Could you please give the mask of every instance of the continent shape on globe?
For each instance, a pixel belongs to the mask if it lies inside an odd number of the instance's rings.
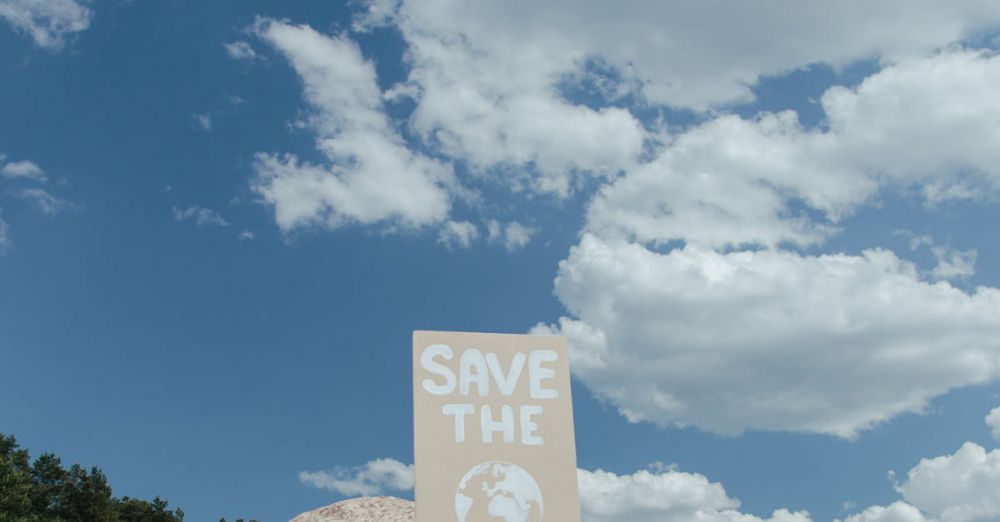
[[[477,465],[465,475],[458,486],[455,498],[456,513],[458,522],[490,522],[494,521],[513,522],[541,522],[544,509],[544,502],[539,486],[532,476],[522,468],[510,463],[494,461]]]

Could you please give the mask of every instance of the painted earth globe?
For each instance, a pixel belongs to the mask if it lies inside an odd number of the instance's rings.
[[[524,469],[514,464],[494,461],[481,464],[475,467],[466,474],[458,485],[455,498],[456,513],[458,522],[541,522],[544,504],[541,491],[535,479]]]

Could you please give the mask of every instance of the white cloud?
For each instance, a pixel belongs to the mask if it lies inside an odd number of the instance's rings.
[[[962,251],[949,246],[937,246],[933,237],[927,234],[917,235],[905,230],[899,230],[896,234],[910,237],[909,244],[911,250],[915,251],[923,247],[927,247],[936,260],[936,265],[929,272],[929,276],[934,279],[943,280],[965,279],[975,275],[975,265],[979,252],[975,249]]]
[[[350,468],[337,468],[331,472],[325,471],[303,471],[299,473],[299,479],[301,483],[320,489],[325,489],[346,496],[366,496],[377,495],[395,491],[405,491],[413,488],[413,466],[402,463],[393,459],[386,458],[371,461],[361,466]]]
[[[195,121],[203,130],[210,131],[213,123],[211,114],[207,113],[203,114],[198,114],[192,115]]]
[[[992,410],[988,415],[985,420],[987,424],[991,429],[993,438],[1000,443],[1000,407],[999,407]]]
[[[840,157],[854,156],[857,170],[882,171],[889,181],[903,184],[914,183],[926,184],[925,196],[969,182],[994,190],[1000,186],[999,152],[986,143],[1000,137],[1000,94],[988,86],[1000,80],[1000,56],[987,51],[965,50],[951,50],[929,57],[903,61],[868,78],[856,89],[833,87],[823,97],[823,106],[829,118],[831,136],[837,139]],[[972,179],[965,179],[959,174],[968,170]]]
[[[879,506],[872,506],[860,513],[847,517],[844,522],[928,522],[922,513],[915,507],[904,502],[896,502],[887,507]]]
[[[596,471],[578,470],[577,474],[581,501],[582,518],[584,522],[688,522],[694,520],[702,522],[811,522],[808,513],[778,509],[770,518],[764,519],[738,512],[740,501],[728,496],[721,484],[711,482],[703,475],[680,472],[670,468],[665,470],[641,471],[631,475],[618,475],[600,470]],[[319,489],[324,489],[346,496],[366,496],[408,491],[414,486],[413,466],[387,458],[374,460],[360,466],[348,468],[339,467],[331,471],[299,472],[300,483]]]
[[[703,475],[672,471],[658,472],[640,471],[631,475],[618,475],[600,470],[594,471],[578,470],[578,477],[583,518],[584,522],[687,522],[691,521],[714,522],[811,522],[807,512],[791,512],[785,509],[776,510],[770,518],[764,519],[738,512],[739,501],[728,496],[721,484],[709,482]]]
[[[413,48],[434,43],[417,40],[423,37],[454,44],[453,49],[436,49],[431,62],[415,58],[421,74],[436,74],[443,78],[457,76],[458,58],[473,48],[484,66],[468,71],[473,76],[494,75],[505,84],[518,83],[529,74],[547,79],[553,85],[564,76],[578,71],[584,59],[598,60],[639,84],[644,95],[655,103],[697,108],[753,98],[750,89],[762,76],[778,75],[814,63],[841,65],[868,58],[894,60],[926,53],[984,29],[996,28],[1000,22],[1000,7],[987,0],[957,1],[945,5],[927,0],[915,4],[904,0],[886,1],[876,13],[864,2],[843,2],[831,9],[819,9],[790,0],[736,7],[724,2],[700,4],[697,9],[650,0],[635,0],[622,5],[596,1],[580,2],[565,0],[542,3],[520,0],[492,4],[470,3],[453,0],[417,0],[404,2],[394,15],[391,2],[377,1],[370,19],[396,20]],[[505,78],[496,72],[510,72],[522,68],[527,73]]]
[[[803,215],[796,215],[789,208],[789,196],[795,195],[798,187],[814,180],[817,196],[856,203],[874,191],[874,183],[851,173],[823,172],[814,174],[804,167],[810,164],[831,168],[824,152],[807,150],[811,134],[800,127],[793,112],[762,115],[758,120],[749,121],[733,116],[720,117],[682,134],[655,160],[631,171],[624,177],[602,189],[588,211],[587,228],[602,234],[622,235],[646,242],[662,243],[679,240],[711,246],[758,244],[772,246],[787,242],[803,245],[820,243],[834,230],[828,225],[815,223]]]
[[[719,116],[674,137],[658,156],[602,190],[589,209],[587,229],[600,233],[620,235],[644,242],[663,243],[678,240],[719,248],[754,244],[772,247],[786,243],[809,245],[820,243],[835,230],[839,221],[870,200],[880,188],[921,191],[929,203],[973,193],[953,188],[974,187],[979,194],[997,194],[1000,190],[1000,149],[992,145],[1000,138],[1000,93],[993,87],[1000,82],[1000,56],[981,51],[951,50],[929,57],[904,60],[869,77],[856,88],[833,87],[821,98],[828,120],[828,130],[804,130],[794,112],[764,113],[749,121],[732,115]]]
[[[571,193],[580,174],[608,175],[635,163],[647,133],[629,111],[610,107],[598,109],[575,103],[562,95],[563,87],[594,83],[599,104],[619,104],[627,93],[636,93],[653,103],[699,109],[753,99],[751,88],[762,76],[774,76],[818,62],[838,66],[873,57],[889,63],[922,55],[1000,23],[1000,6],[986,0],[940,3],[897,0],[882,4],[875,13],[863,2],[838,3],[834,9],[820,9],[792,1],[734,7],[725,3],[699,4],[697,9],[668,2],[632,1],[626,6],[604,2],[555,1],[542,4],[521,0],[486,4],[453,0],[418,0],[403,2],[380,0],[367,2],[368,10],[355,23],[356,31],[394,23],[405,38],[410,69],[409,88],[418,103],[410,123],[416,132],[449,156],[467,162],[475,171],[488,171],[517,187],[563,195]]]
[[[0,255],[4,254],[11,244],[10,234],[9,229],[9,225],[2,219],[0,219]]]
[[[60,210],[66,206],[66,202],[52,195],[43,189],[37,188],[27,188],[17,192],[18,197],[33,202],[42,213],[52,216],[58,214]]]
[[[921,182],[928,201],[968,196],[978,187],[953,174],[962,169],[995,171],[996,158],[982,132],[996,131],[996,60],[982,53],[952,50],[929,60],[920,57],[1000,22],[1000,8],[985,0],[914,6],[903,1],[875,14],[859,3],[841,4],[832,11],[809,8],[793,2],[747,6],[733,19],[730,6],[705,5],[694,10],[656,2],[636,2],[630,10],[595,2],[569,5],[516,2],[482,5],[455,1],[367,1],[367,11],[355,21],[356,31],[396,23],[407,43],[408,80],[381,93],[372,67],[345,36],[324,37],[309,28],[266,19],[258,23],[257,34],[283,52],[302,77],[308,101],[318,110],[312,123],[332,167],[300,168],[296,158],[268,155],[260,162],[258,190],[274,206],[281,227],[400,221],[407,227],[447,220],[450,168],[410,150],[386,117],[381,103],[409,96],[417,101],[409,126],[431,148],[518,189],[568,196],[584,177],[631,173],[593,205],[590,226],[618,228],[642,240],[669,241],[685,235],[711,245],[818,243],[837,230],[836,223],[874,195],[886,179],[904,185]],[[618,105],[634,100],[620,96],[634,87],[654,102],[701,109],[750,97],[750,87],[763,75],[776,75],[814,63],[841,65],[868,58],[881,58],[891,66],[857,90],[833,89],[822,99],[830,119],[829,131],[805,131],[792,113],[766,114],[750,122],[731,116],[717,118],[676,139],[689,147],[673,146],[675,139],[645,130],[629,110],[614,107],[594,108],[570,100],[560,92],[564,85],[597,81],[604,97]],[[433,212],[408,221],[410,208],[396,214],[397,197],[360,188],[361,181],[389,175],[369,163],[377,156],[391,172],[414,172],[438,203]],[[913,124],[915,103],[943,95],[953,103],[930,104],[929,120]],[[668,144],[654,162],[637,168],[644,146],[665,139]],[[692,29],[720,20],[742,20],[718,34]],[[816,221],[795,205],[801,200],[822,219]],[[281,177],[287,186],[275,191],[271,180]],[[388,206],[356,204],[371,199]],[[788,38],[760,38],[761,34],[780,34]],[[924,128],[961,132],[935,133]],[[591,69],[612,71],[605,77]]]
[[[600,175],[613,174],[635,161],[642,148],[644,132],[639,122],[626,110],[618,108],[593,109],[571,103],[562,98],[555,87],[565,73],[573,70],[580,55],[569,46],[560,45],[558,49],[493,49],[478,38],[478,22],[463,17],[470,9],[468,4],[430,6],[427,2],[405,3],[399,23],[408,45],[407,54],[411,69],[408,91],[417,93],[417,106],[411,120],[412,127],[425,141],[451,157],[464,161],[477,173],[489,173],[515,188],[566,196],[574,190],[577,176],[584,172]],[[438,13],[446,17],[436,20]]]
[[[240,242],[252,240],[255,236],[253,232],[249,230],[245,229],[238,234],[237,238]]]
[[[61,49],[69,37],[88,28],[92,15],[92,11],[77,1],[71,0],[0,0],[0,18],[4,18],[14,29],[30,36],[37,46],[54,51]]]
[[[923,282],[915,266],[884,250],[869,250],[858,256],[840,254],[815,257],[778,251],[720,253],[693,245],[661,254],[640,245],[586,235],[561,264],[555,284],[556,295],[576,319],[563,318],[557,328],[571,339],[574,374],[633,421],[646,420],[663,425],[691,425],[729,435],[747,429],[817,432],[845,437],[904,412],[921,410],[929,400],[954,388],[990,381],[1000,374],[1000,289],[980,288],[970,295],[943,282]]]
[[[469,248],[472,244],[479,236],[479,231],[475,224],[467,221],[447,221],[441,228],[439,235],[438,241],[450,248]]]
[[[913,235],[910,239],[910,250],[916,250],[924,245],[929,247],[934,245],[934,240],[932,236],[925,234],[921,235]],[[909,233],[903,231],[904,236]]]
[[[455,179],[450,166],[410,150],[384,114],[382,97],[373,65],[363,57],[356,44],[344,37],[323,35],[306,26],[298,26],[268,19],[259,19],[256,28],[257,35],[285,55],[301,79],[306,99],[316,111],[309,122],[317,137],[317,147],[329,162],[323,166],[301,161],[293,155],[258,154],[256,161],[257,178],[251,187],[269,204],[274,206],[276,222],[285,231],[309,225],[319,225],[334,228],[350,223],[375,224],[413,228],[442,223],[450,212],[450,189],[455,188]]]
[[[672,138],[654,160],[602,188],[589,207],[583,238],[560,267],[555,293],[572,315],[558,325],[574,344],[574,370],[587,385],[629,418],[735,434],[746,429],[817,432],[846,437],[904,412],[921,411],[929,400],[955,388],[1000,378],[1000,290],[980,287],[970,295],[940,280],[973,275],[975,252],[934,246],[931,238],[914,238],[911,247],[930,246],[939,263],[926,274],[887,251],[876,249],[857,255],[809,256],[777,250],[788,244],[819,245],[838,228],[842,219],[883,191],[922,193],[932,205],[954,186],[975,186],[980,194],[1000,194],[1000,149],[992,146],[1000,137],[1000,55],[957,49],[922,58],[905,58],[868,78],[854,89],[832,88],[821,99],[829,120],[825,129],[804,130],[794,113],[763,114],[752,120],[722,115]],[[763,251],[732,251],[749,245],[764,247]]]
[[[729,496],[721,484],[711,482],[705,475],[678,471],[676,467],[656,463],[647,470],[621,475],[601,470],[593,471],[579,469],[577,473],[583,522],[812,522],[808,512],[778,509],[767,519],[739,512],[740,501]],[[842,522],[990,522],[1000,518],[1000,449],[989,452],[972,442],[964,444],[955,454],[922,460],[907,473],[905,481],[894,486],[903,499],[886,506],[873,506],[845,518]],[[414,486],[413,467],[392,459],[377,459],[360,466],[349,468],[338,467],[332,471],[300,472],[299,479],[303,484],[348,496],[371,495],[408,491]],[[1000,407],[989,414],[1000,418]]]
[[[242,41],[224,43],[223,45],[228,55],[233,59],[246,60],[253,60],[257,58],[257,54],[253,48],[248,42]]]
[[[1000,519],[1000,449],[989,452],[975,443],[967,442],[955,454],[923,460],[908,472],[906,481],[896,488],[906,501],[940,522],[985,522]]]
[[[362,32],[375,28],[391,24],[393,19],[397,14],[402,0],[366,0],[364,3],[360,4],[364,9],[356,15],[352,27],[355,31]]]
[[[529,227],[515,221],[509,222],[505,224],[495,220],[490,220],[486,222],[488,234],[488,242],[502,245],[509,251],[519,250],[527,245],[537,231],[535,228]]]
[[[230,224],[217,212],[210,209],[192,206],[184,209],[173,207],[172,212],[175,220],[180,221],[192,220],[198,227],[207,226],[227,226]]]
[[[44,182],[47,178],[45,171],[33,162],[25,160],[4,164],[0,170],[0,176],[10,179],[18,179],[18,178]]]
[[[12,196],[29,202],[45,215],[53,216],[69,205],[65,201],[53,195],[45,189],[34,187],[11,190],[7,193]],[[40,184],[45,184],[48,180],[46,172],[34,162],[25,160],[2,164],[7,158],[6,154],[0,153],[0,178],[11,180],[24,180]],[[0,218],[0,254],[4,253],[11,245],[10,226]],[[0,9],[4,8],[2,0],[0,0]]]
[[[922,460],[907,473],[906,480],[894,487],[906,501],[896,501],[888,507],[874,506],[856,515],[848,517],[844,522],[988,522],[1000,520],[1000,450],[987,451],[976,443],[968,442],[953,454]],[[985,422],[993,428],[1000,423],[1000,407],[990,412]],[[895,473],[890,472],[890,478],[895,479]]]
[[[975,264],[979,253],[974,249],[963,251],[948,247],[935,247],[931,250],[938,262],[932,271],[932,276],[937,279],[948,280],[969,278],[975,274]]]

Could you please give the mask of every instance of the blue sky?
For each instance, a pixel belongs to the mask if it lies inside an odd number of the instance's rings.
[[[705,4],[686,9],[639,1],[612,10],[599,3],[311,2],[0,1],[0,428],[33,450],[104,468],[119,495],[167,498],[195,520],[244,517],[278,521],[361,492],[406,495],[412,450],[409,337],[413,329],[564,333],[571,343],[583,516],[586,521],[979,521],[1000,520],[1000,451],[990,431],[1000,434],[1000,395],[1000,282],[996,200],[1000,190],[1000,9],[992,2],[863,5]]]

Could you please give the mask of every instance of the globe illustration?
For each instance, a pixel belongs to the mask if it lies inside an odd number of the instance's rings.
[[[481,464],[470,470],[462,479],[456,491],[455,504],[458,522],[541,522],[543,511],[543,499],[540,488],[534,478],[522,468],[514,464],[503,462],[494,461]]]

